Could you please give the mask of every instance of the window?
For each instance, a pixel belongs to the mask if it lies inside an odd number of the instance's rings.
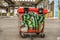
[[[18,1],[20,0],[15,0]]]
[[[14,0],[15,1],[29,1],[27,2],[32,1],[30,2],[35,2],[35,0]],[[13,1],[13,0],[12,0],[12,1]]]
[[[28,0],[24,0],[26,1]]]
[[[35,2],[35,0],[32,1]]]
[[[34,0],[29,0],[32,2]]]
[[[29,2],[30,0],[27,1]]]

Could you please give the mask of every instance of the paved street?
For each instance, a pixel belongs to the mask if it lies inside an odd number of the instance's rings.
[[[16,17],[5,17],[7,18],[3,17],[1,18],[0,16],[0,40],[30,40],[30,38],[24,38],[24,39],[19,36],[18,27],[18,18]],[[39,38],[37,37],[33,39],[35,40],[57,40],[58,37],[60,37],[60,20],[54,19],[56,20],[52,19],[46,19],[45,24],[45,33],[46,37],[44,38]]]

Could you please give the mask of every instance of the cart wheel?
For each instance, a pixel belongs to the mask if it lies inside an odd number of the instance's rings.
[[[19,33],[22,38],[26,38],[26,35],[22,32]]]
[[[41,33],[36,33],[38,35]]]
[[[46,35],[42,33],[40,36],[42,37],[40,38],[44,38],[45,36]]]

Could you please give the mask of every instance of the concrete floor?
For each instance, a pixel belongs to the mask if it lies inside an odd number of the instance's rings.
[[[18,27],[18,18],[16,17],[11,17],[13,18],[9,17],[4,18],[6,17],[0,17],[0,40],[30,40],[30,38],[26,38],[24,39],[19,36]],[[44,38],[34,38],[34,40],[57,40],[58,37],[60,37],[60,20],[55,19],[57,20],[51,19],[46,19],[45,23],[46,21],[45,26],[45,33],[46,37]]]

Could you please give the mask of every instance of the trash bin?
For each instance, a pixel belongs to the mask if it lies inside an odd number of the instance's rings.
[[[40,34],[41,32],[41,37],[45,37],[44,31],[44,27],[45,21],[44,23],[45,15],[47,12],[47,10],[42,8],[25,8],[23,7],[18,9],[18,13],[19,17],[18,16],[19,20],[19,24],[18,22],[19,26],[19,32],[21,36],[21,37],[25,37],[25,34],[23,33],[33,33]]]

